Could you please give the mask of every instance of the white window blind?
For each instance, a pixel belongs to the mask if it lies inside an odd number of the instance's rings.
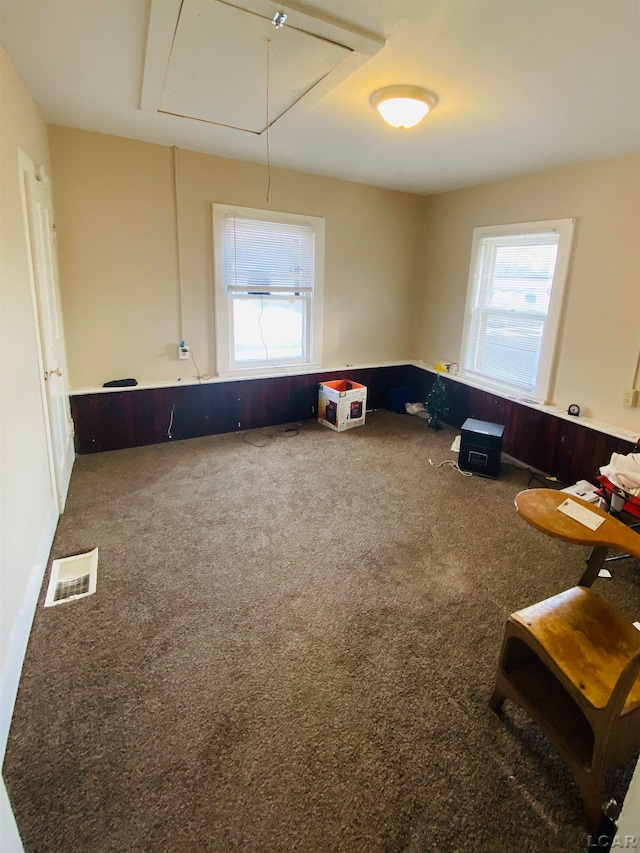
[[[228,293],[247,294],[312,293],[314,285],[315,232],[311,224],[277,222],[226,216],[225,221],[224,246],[224,275]]]
[[[546,396],[550,377],[572,226],[571,220],[558,220],[559,227],[517,230],[518,226],[495,227],[475,230],[474,241],[461,361],[461,373],[481,383],[501,387],[541,399]],[[558,265],[563,228],[567,236],[560,271]]]
[[[305,215],[215,204],[212,208],[215,290],[216,357],[218,373],[245,373],[321,363],[323,322],[324,218]]]

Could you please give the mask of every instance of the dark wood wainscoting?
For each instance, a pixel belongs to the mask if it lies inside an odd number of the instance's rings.
[[[119,392],[97,393],[72,396],[71,403],[76,435],[76,452],[83,454],[163,442],[168,441],[169,425],[172,419],[171,436],[176,440],[315,419],[319,382],[347,378],[368,386],[368,408],[387,407],[390,389],[410,385],[415,368],[408,365],[257,379],[151,389],[129,389]]]
[[[84,454],[169,441],[170,422],[172,440],[176,440],[315,419],[318,382],[349,378],[368,386],[368,408],[388,407],[391,390],[410,388],[409,400],[424,401],[435,378],[433,374],[411,365],[404,365],[280,377],[151,389],[137,389],[71,396],[77,453]],[[459,428],[468,416],[505,425],[503,451],[524,463],[568,483],[583,479],[593,480],[600,467],[608,462],[612,452],[629,453],[634,448],[631,443],[585,427],[578,420],[570,421],[463,384],[444,375],[443,379],[448,393],[450,409],[445,421]]]
[[[443,420],[459,428],[468,417],[505,425],[503,452],[547,474],[553,475],[565,483],[574,483],[581,479],[593,481],[600,467],[608,463],[613,452],[628,454],[634,449],[632,443],[589,428],[580,424],[579,418],[568,420],[472,387],[451,379],[445,375],[443,379],[449,399],[450,411]],[[435,376],[413,367],[415,385],[420,395],[417,399],[425,399]]]

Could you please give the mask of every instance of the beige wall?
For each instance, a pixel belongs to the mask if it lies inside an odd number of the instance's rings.
[[[39,370],[36,327],[33,311],[27,249],[18,176],[18,148],[22,149],[35,163],[49,169],[48,143],[44,121],[5,53],[0,46],[0,100],[2,108],[0,131],[0,327],[1,334],[0,387],[0,647],[2,674],[6,673],[12,636],[25,595],[30,574],[53,508],[57,505],[51,488]]]
[[[278,169],[273,171],[270,205],[265,202],[266,167],[179,150],[178,154],[179,212],[184,309],[184,335],[203,374],[216,374],[213,317],[211,203],[215,201],[326,217],[324,363],[328,367],[419,358],[427,362],[459,359],[472,231],[475,226],[560,218],[577,219],[552,398],[560,408],[576,401],[587,416],[623,429],[640,430],[640,409],[624,408],[621,391],[632,383],[640,345],[640,312],[637,307],[640,275],[640,157],[626,157],[577,165],[426,198]],[[196,368],[175,358],[180,329],[172,149],[83,131],[51,126],[50,136],[63,300],[71,383],[74,389],[95,387],[110,379],[133,376],[143,383],[193,378]]]
[[[33,305],[18,169],[18,149],[22,150],[34,163],[50,174],[48,143],[45,122],[0,44],[0,106],[2,113],[0,124],[0,674],[0,764],[4,753],[18,682],[36,600],[57,520],[57,501],[51,484],[38,356],[37,329]],[[0,849],[9,853],[19,853],[23,848],[3,781],[0,785]]]
[[[59,243],[59,256],[70,375],[72,388],[93,387],[112,379],[132,376],[143,382],[193,377],[194,365],[176,360],[176,349],[180,338],[173,186],[173,151],[169,148],[61,127],[49,128]],[[417,286],[418,230],[423,199],[412,195],[278,169],[273,169],[270,205],[265,202],[267,174],[265,166],[178,151],[179,211],[184,309],[184,335],[203,374],[215,373],[215,343],[213,319],[211,204],[215,202],[322,216],[326,222],[323,364],[329,367],[407,359],[411,354],[409,330]]]
[[[459,360],[473,227],[573,217],[576,222],[563,321],[560,334],[555,383],[551,388],[553,404],[566,408],[570,403],[579,403],[585,415],[620,428],[640,432],[640,409],[624,408],[622,400],[623,388],[632,384],[640,347],[640,156],[630,156],[560,168],[536,174],[429,197],[425,202],[422,230],[422,297],[415,328],[418,357],[431,364],[439,360]]]

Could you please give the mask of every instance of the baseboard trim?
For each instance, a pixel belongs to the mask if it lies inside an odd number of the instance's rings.
[[[4,782],[3,780],[0,784],[0,849],[5,853],[24,853],[24,849],[18,828],[13,814]]]
[[[8,654],[0,685],[0,767],[3,762],[16,698],[26,651],[39,595],[47,565],[59,517],[56,504],[52,501],[43,530],[17,618],[12,631]]]

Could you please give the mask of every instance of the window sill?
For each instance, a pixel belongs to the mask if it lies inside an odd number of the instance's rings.
[[[488,394],[493,394],[512,401],[538,408],[545,408],[544,402],[532,395],[528,395],[506,387],[492,384],[470,376],[460,372],[455,374],[436,369],[433,365],[429,365],[422,361],[418,362],[414,362],[415,366],[427,371],[444,376],[451,380],[485,392]]]
[[[638,440],[638,434],[611,424],[583,416],[579,417],[568,415],[567,410],[556,405],[543,404],[529,397],[519,396],[514,393],[496,389],[469,379],[463,375],[449,373],[437,370],[423,361],[413,362],[413,365],[427,372],[442,375],[453,381],[517,403],[543,412],[593,430],[599,432],[634,443]]]
[[[466,384],[479,389],[517,402],[539,407],[546,405],[546,400],[538,397],[534,394],[519,390],[470,375],[460,372],[452,377]]]
[[[258,367],[248,368],[235,368],[219,371],[218,375],[221,379],[248,378],[271,378],[277,376],[297,375],[306,373],[315,372],[323,369],[323,364],[314,362],[313,363],[282,365],[263,365]]]

